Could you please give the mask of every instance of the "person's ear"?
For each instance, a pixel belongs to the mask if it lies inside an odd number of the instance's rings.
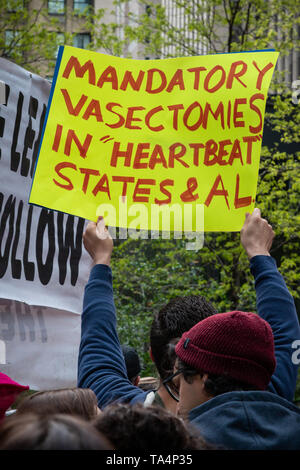
[[[208,378],[208,374],[203,374],[201,377],[203,386],[203,390],[205,388],[205,384]]]
[[[212,397],[208,391],[207,393],[206,387],[206,383],[208,379],[208,374],[203,374],[203,375],[199,377],[201,377],[201,388],[203,395],[207,397],[208,398],[212,398]]]

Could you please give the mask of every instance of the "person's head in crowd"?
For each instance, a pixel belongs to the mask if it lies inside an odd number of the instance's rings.
[[[185,418],[190,410],[221,394],[235,391],[266,390],[276,366],[273,333],[270,325],[256,314],[247,312],[234,311],[214,315],[203,320],[184,333],[175,348],[177,357],[175,365],[176,371],[170,377],[170,381],[174,380],[174,374],[178,380],[178,414]]]
[[[5,374],[0,372],[0,421],[4,418],[6,412],[16,400],[17,397],[24,391],[29,389],[29,386],[25,386],[18,383],[13,380]]]
[[[18,414],[23,413],[32,412],[44,415],[48,414],[61,413],[78,416],[87,420],[93,419],[99,412],[96,395],[91,389],[71,388],[67,388],[65,389],[61,389],[37,392],[25,398],[19,405],[17,411]]]
[[[182,420],[170,412],[159,406],[153,406],[145,407],[141,404],[130,405],[130,404],[119,403],[110,405],[95,419],[93,423],[97,430],[103,434],[114,446],[117,451],[134,449],[140,451],[157,449],[169,451],[170,449],[183,450],[207,450],[209,447],[199,435],[199,433]]]
[[[217,313],[217,311],[211,303],[203,297],[199,295],[189,295],[191,296],[178,297],[174,298],[163,307],[160,310],[155,316],[151,325],[150,338],[150,344],[151,356],[155,364],[161,379],[165,379],[173,369],[173,364],[169,352],[169,344],[180,339],[183,333],[188,330],[197,323],[205,318]]]
[[[184,332],[188,331],[194,325],[206,318],[217,313],[217,311],[210,301],[199,295],[188,295],[190,296],[177,297],[168,302],[155,316],[151,325],[150,338],[150,353],[151,357],[154,362],[159,374],[161,382],[158,392],[165,406],[172,411],[176,408],[176,404],[169,392],[171,385],[165,389],[163,380],[172,374],[176,357],[175,352],[175,346]]]
[[[0,426],[0,450],[114,450],[113,445],[89,422],[77,416],[58,414],[43,415],[35,413],[25,413],[20,415],[16,414],[3,420]]]
[[[141,367],[140,362],[139,356],[137,352],[133,347],[126,345],[122,345],[122,350],[125,361],[127,373],[127,375],[132,384],[138,386],[140,378]]]

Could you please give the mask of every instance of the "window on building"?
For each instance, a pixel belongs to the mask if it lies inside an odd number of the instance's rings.
[[[91,41],[91,37],[89,33],[78,33],[80,34],[76,34],[73,39],[73,46],[76,47],[84,49],[86,49],[88,45]]]
[[[20,35],[19,31],[10,30],[6,30],[5,33],[5,45],[8,46],[13,42],[15,42],[17,40],[19,33]]]
[[[22,10],[24,7],[24,0],[7,0],[6,3],[7,11],[10,12],[14,12]]]
[[[55,53],[55,57],[56,59],[58,54],[59,48],[60,45],[64,45],[64,39],[65,41],[64,34],[62,33],[56,33],[56,42],[57,48]]]
[[[85,9],[91,5],[91,0],[74,0],[74,10],[75,12],[82,13]]]
[[[8,46],[14,38],[14,31],[10,30],[6,30],[5,33],[5,45]]]
[[[14,59],[18,59],[22,58],[23,54],[22,48],[19,40],[20,32],[15,30],[5,30],[4,37],[4,45],[5,43],[4,51],[3,55],[8,58],[13,57]]]
[[[48,13],[51,14],[64,14],[65,4],[65,0],[48,0]]]

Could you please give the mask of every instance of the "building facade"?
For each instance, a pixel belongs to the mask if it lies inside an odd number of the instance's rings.
[[[59,45],[68,43],[80,48],[87,48],[94,39],[91,31],[86,24],[84,13],[89,10],[95,12],[103,11],[101,22],[105,24],[115,24],[119,26],[114,30],[119,40],[124,39],[124,27],[134,25],[131,13],[135,16],[152,14],[150,4],[136,0],[123,1],[117,7],[112,0],[6,0],[6,15],[15,14],[18,9],[26,8],[32,17],[32,12],[44,10],[44,14],[39,16],[39,21],[44,21],[44,27],[52,31],[57,53]],[[191,1],[187,3],[189,9],[185,10],[177,5],[175,0],[152,0],[152,4],[157,4],[164,7],[169,29],[176,33],[179,41],[164,41],[160,50],[155,53],[146,52],[145,48],[135,41],[125,42],[119,55],[136,59],[153,59],[177,56],[194,55],[199,55],[217,52],[221,52],[222,42],[223,40],[225,52],[227,31],[220,24],[216,27],[220,45],[219,51],[215,50],[208,46],[208,41],[201,39],[201,32],[195,28],[189,28],[190,22],[194,21],[210,27],[213,23],[208,5],[206,0]],[[273,26],[276,30],[278,41],[289,41],[292,46],[289,54],[280,56],[277,67],[284,77],[285,83],[291,83],[299,80],[300,72],[300,56],[298,47],[300,36],[300,26],[296,25],[287,33],[283,34],[280,27],[280,18],[276,18]],[[8,21],[2,25],[2,33],[4,37],[4,46],[2,56],[9,58],[10,45],[15,43],[19,33],[17,26],[12,26]],[[46,76],[51,76],[46,63],[40,74]],[[103,47],[97,47],[97,52],[112,53]],[[166,31],[161,31],[162,38],[167,39]],[[202,14],[199,5],[205,7]],[[24,53],[20,49],[20,54]]]

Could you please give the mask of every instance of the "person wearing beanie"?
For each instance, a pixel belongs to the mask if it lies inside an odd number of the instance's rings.
[[[241,242],[250,260],[250,266],[255,282],[257,313],[239,312],[228,312],[223,325],[223,333],[215,328],[213,318],[223,314],[214,314],[198,321],[197,325],[207,322],[211,336],[206,333],[202,336],[207,342],[208,351],[187,335],[178,343],[177,351],[187,353],[182,359],[177,355],[175,373],[164,379],[164,386],[177,404],[178,412],[188,418],[210,444],[232,449],[256,449],[299,448],[299,409],[292,404],[296,387],[298,366],[292,359],[295,352],[292,346],[300,340],[300,330],[294,302],[270,252],[274,235],[272,228],[261,216],[259,209],[254,209],[253,214],[247,214],[241,233]],[[114,402],[145,403],[150,394],[131,384],[127,376],[125,363],[117,332],[117,320],[113,297],[112,276],[110,261],[114,243],[105,226],[103,218],[99,218],[97,224],[89,222],[83,237],[83,242],[93,261],[90,277],[85,289],[78,363],[78,387],[92,388],[98,398],[98,406],[102,409]],[[208,370],[195,369],[201,361],[201,367],[211,365],[217,368]],[[230,347],[226,353],[218,349],[222,343]],[[196,364],[184,362],[184,358],[189,361],[196,359]],[[196,326],[194,322],[186,331],[190,329]],[[229,327],[225,320],[230,318]]]
[[[195,369],[216,375],[225,375],[253,387],[258,390],[265,390],[270,381],[275,369],[276,364],[273,334],[270,325],[256,314],[247,312],[233,311],[234,312],[221,313],[200,322],[183,335],[175,349],[178,358]]]
[[[299,325],[295,311],[284,319],[289,312],[283,308],[280,289],[283,285],[277,284],[278,294],[272,292],[271,282],[263,299],[258,295],[258,311],[268,295],[273,295],[276,301],[266,314],[270,323],[255,313],[236,311],[216,314],[203,320],[183,334],[175,349],[177,358],[176,370],[170,379],[177,379],[178,399],[178,414],[186,418],[199,429],[202,436],[210,443],[227,449],[242,450],[280,450],[287,449],[300,450],[300,409],[290,402],[295,392],[295,379],[297,375],[297,366],[292,363],[292,343],[299,338]],[[241,241],[250,258],[257,257],[269,257],[270,242],[273,238],[273,230],[260,216],[260,212],[248,217]],[[289,338],[284,335],[290,322]],[[255,242],[256,247],[253,253],[252,248]]]

